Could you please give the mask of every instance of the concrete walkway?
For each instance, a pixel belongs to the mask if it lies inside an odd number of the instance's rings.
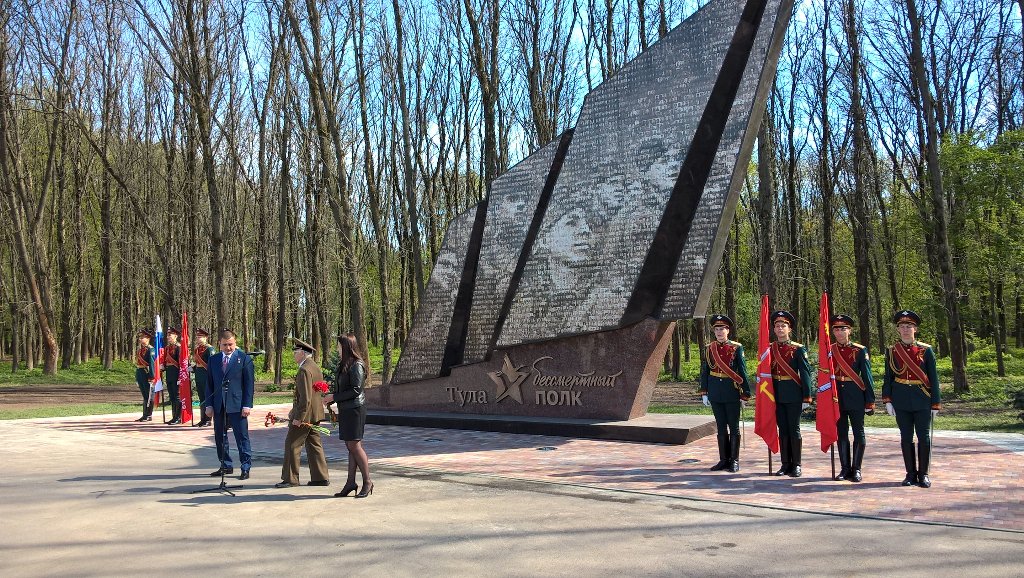
[[[366,500],[331,498],[344,481],[343,444],[335,438],[326,443],[332,474],[332,487],[277,489],[285,427],[263,428],[264,414],[284,407],[258,407],[249,423],[257,457],[252,477],[236,497],[188,493],[217,483],[205,474],[217,467],[211,430],[136,423],[131,415],[0,422],[1,496],[0,576],[184,574],[272,575],[286,572],[313,575],[625,575],[924,575],[1019,576],[1024,549],[1024,493],[1017,478],[1024,469],[1024,436],[937,431],[931,490],[897,485],[903,476],[896,431],[871,431],[863,483],[831,482],[828,458],[816,448],[817,432],[805,431],[805,477],[799,479],[768,477],[763,443],[751,434],[739,474],[705,472],[717,457],[713,438],[683,447],[464,431],[368,426],[365,444],[375,471],[375,494]]]

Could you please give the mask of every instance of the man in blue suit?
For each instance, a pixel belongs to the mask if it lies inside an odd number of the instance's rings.
[[[212,418],[220,467],[209,475],[216,476],[234,473],[225,423],[225,414],[234,433],[241,465],[241,480],[248,479],[251,466],[251,449],[248,431],[247,419],[252,409],[254,397],[254,365],[251,357],[237,348],[236,337],[232,331],[225,329],[220,332],[218,341],[220,352],[210,356],[208,363],[209,377],[206,388],[206,396],[203,403],[206,417]],[[225,382],[227,386],[225,396]]]

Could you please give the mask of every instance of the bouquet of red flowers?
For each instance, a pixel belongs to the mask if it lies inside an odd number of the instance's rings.
[[[322,380],[314,383],[313,386],[313,390],[321,394],[326,394],[329,390],[329,386],[327,382]]]
[[[277,416],[271,412],[268,412],[265,419],[264,427],[269,427],[278,423],[289,423],[291,420]],[[331,433],[329,429],[317,424],[302,422],[299,427],[308,427],[322,434],[329,435]]]

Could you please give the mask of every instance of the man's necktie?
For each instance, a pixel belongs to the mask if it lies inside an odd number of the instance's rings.
[[[230,355],[224,355],[223,358],[222,370],[222,374],[226,373],[227,368],[230,357]]]

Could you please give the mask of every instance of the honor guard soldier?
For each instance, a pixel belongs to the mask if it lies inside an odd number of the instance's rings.
[[[851,341],[851,337],[854,321],[849,315],[840,314],[832,316],[830,320],[834,342],[831,347],[831,352],[838,395],[840,412],[837,424],[839,457],[841,468],[835,480],[862,481],[862,464],[866,443],[866,437],[864,429],[864,416],[873,414],[875,402],[874,387],[868,351],[863,345]],[[853,432],[852,455],[848,432],[852,425]]]
[[[709,469],[716,471],[727,469],[731,472],[739,472],[738,460],[741,435],[739,429],[739,422],[742,404],[750,398],[750,387],[746,371],[743,346],[738,342],[729,340],[729,336],[734,328],[734,322],[726,315],[714,315],[710,318],[715,338],[707,347],[706,354],[702,360],[700,376],[700,391],[704,405],[712,407],[716,422],[718,442],[719,462]]]
[[[172,419],[164,423],[168,425],[180,424],[181,409],[180,393],[178,385],[180,352],[180,347],[178,340],[180,333],[176,327],[169,327],[166,333],[167,341],[160,354],[160,362],[164,377],[164,382],[172,410]]]
[[[811,401],[811,373],[805,346],[791,340],[792,329],[796,322],[795,317],[788,311],[780,310],[772,314],[771,318],[776,339],[771,345],[772,373],[776,402],[776,415],[779,432],[780,456],[782,466],[775,475],[797,477],[802,475],[801,461],[802,449],[802,440],[800,430],[800,417],[802,410],[809,406]]]
[[[918,485],[924,488],[930,487],[929,468],[931,447],[930,426],[940,407],[940,386],[937,373],[935,355],[930,345],[916,340],[916,334],[921,319],[915,311],[904,310],[896,313],[893,318],[899,334],[899,341],[888,348],[882,392],[887,412],[896,419],[900,432],[901,446],[906,472],[902,486]],[[918,444],[916,460],[913,438],[916,430]]]
[[[200,407],[204,407],[205,397],[209,374],[208,365],[210,356],[214,353],[214,349],[208,342],[209,332],[202,328],[197,328],[195,333],[197,338],[198,343],[192,351],[193,369],[195,377],[195,384]],[[203,411],[201,421],[194,426],[196,427],[204,427],[210,425],[210,420]]]
[[[136,422],[151,421],[153,405],[152,394],[153,381],[155,377],[155,350],[150,344],[153,334],[149,329],[140,329],[137,335],[138,345],[135,354],[135,364],[136,368],[135,375],[136,381],[143,399],[143,415]]]

